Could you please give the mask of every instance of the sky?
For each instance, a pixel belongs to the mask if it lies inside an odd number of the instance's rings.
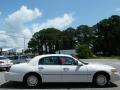
[[[113,15],[120,15],[120,0],[0,0],[0,47],[3,48],[9,47],[10,48],[24,48],[24,45],[26,49],[27,48],[27,44],[30,39],[34,33],[45,28],[48,28],[53,27],[58,29],[63,30],[69,27],[77,28],[80,25],[87,25],[92,26],[99,22],[99,21],[103,19],[108,18]],[[25,41],[25,45],[24,43]]]

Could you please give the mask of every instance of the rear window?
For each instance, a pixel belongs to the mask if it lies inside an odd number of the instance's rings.
[[[49,57],[45,57],[39,60],[39,65],[60,65],[61,64],[59,58],[60,57],[55,56],[51,56]]]

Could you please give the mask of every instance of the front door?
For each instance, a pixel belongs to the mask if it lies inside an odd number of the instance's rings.
[[[86,82],[87,81],[87,77],[88,73],[87,75],[87,69],[85,65],[81,66],[79,64],[78,66],[75,60],[73,59],[75,58],[67,57],[60,57],[60,59],[62,63],[62,76],[63,82]]]
[[[62,72],[61,64],[59,58],[60,57],[54,56],[48,56],[50,57],[45,57],[39,60],[39,68],[38,66],[40,74],[42,74],[43,83],[44,82],[61,82],[62,78],[61,74]]]

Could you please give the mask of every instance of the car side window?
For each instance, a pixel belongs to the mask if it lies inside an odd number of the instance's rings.
[[[67,57],[60,57],[60,58],[62,65],[77,65],[77,64],[73,58]]]
[[[39,65],[60,65],[60,62],[59,57],[53,56],[49,56],[51,57],[45,57],[39,60]]]

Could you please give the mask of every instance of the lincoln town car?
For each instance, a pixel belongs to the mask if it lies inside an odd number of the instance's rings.
[[[94,83],[92,84],[98,86],[103,87],[109,84],[109,82],[113,82],[119,79],[117,78],[120,76],[116,69],[117,68],[111,67],[113,66],[98,64],[86,63],[73,57],[69,55],[59,54],[46,54],[48,55],[43,55],[37,56],[30,60],[29,62],[25,63],[18,64],[12,65],[12,66],[8,68],[7,72],[5,74],[5,80],[8,81],[15,81],[25,83],[23,84],[29,87],[37,87],[43,84],[40,83],[43,83],[62,83],[66,83],[85,82]]]

